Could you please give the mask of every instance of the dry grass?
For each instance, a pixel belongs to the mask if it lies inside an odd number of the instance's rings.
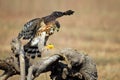
[[[33,0],[35,1],[29,0],[14,0],[10,1],[4,0],[0,0],[0,11],[1,9],[0,16],[0,29],[1,27],[0,34],[0,54],[1,54],[0,58],[4,58],[10,55],[11,51],[10,50],[10,44],[9,44],[12,38],[16,37],[18,33],[22,27],[24,23],[33,18],[38,17],[44,16],[55,10],[65,10],[72,9],[76,11],[76,12],[73,16],[69,17],[60,18],[59,20],[61,23],[61,28],[60,32],[56,33],[52,36],[51,37],[49,43],[53,43],[55,45],[56,49],[60,49],[66,47],[70,47],[80,50],[78,51],[83,51],[90,55],[92,57],[93,57],[97,65],[99,80],[119,80],[120,78],[120,54],[120,30],[120,22],[119,24],[120,18],[120,14],[119,7],[120,1],[118,0],[110,0],[109,2],[106,0],[95,1],[93,0],[87,1],[81,0],[78,2],[74,0],[64,1],[66,0],[53,0],[53,3],[51,0],[45,1],[47,0]],[[39,75],[41,76],[35,80],[48,80],[49,76],[48,78],[49,73],[47,74]],[[15,76],[9,79],[10,80],[15,80],[20,76]]]

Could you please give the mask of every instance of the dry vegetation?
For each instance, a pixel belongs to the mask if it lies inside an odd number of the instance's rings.
[[[98,71],[99,79],[100,80],[119,80],[120,78],[120,9],[119,11],[120,5],[120,0],[90,0],[86,1],[82,0],[75,1],[77,0],[11,0],[0,0],[0,58],[4,58],[10,55],[11,51],[10,50],[10,44],[9,44],[12,38],[16,37],[18,33],[22,28],[24,23],[29,20],[34,18],[43,16],[47,15],[53,11],[57,10],[61,10],[64,11],[70,9],[75,10],[76,12],[73,16],[61,18],[59,20],[61,23],[61,28],[60,32],[57,33],[51,37],[49,43],[53,43],[54,44],[56,49],[60,49],[66,47],[71,47],[85,52],[91,56],[92,57],[93,57],[96,62]],[[44,74],[46,75],[42,75],[36,80],[48,80],[48,74]],[[15,80],[20,76],[15,76],[10,79],[11,80]]]

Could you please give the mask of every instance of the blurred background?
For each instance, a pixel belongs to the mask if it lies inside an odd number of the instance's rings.
[[[120,78],[120,0],[0,0],[0,58],[4,58],[10,56],[11,52],[10,47],[10,42],[13,38],[17,36],[19,31],[21,31],[22,28],[25,23],[30,20],[38,17],[42,17],[47,15],[53,12],[54,11],[65,11],[70,9],[75,11],[75,15],[63,17],[58,19],[61,23],[61,27],[60,31],[51,36],[49,42],[47,43],[51,43],[54,44],[56,49],[62,49],[60,48],[70,47],[86,53],[94,59],[97,65],[98,73],[99,77],[98,80],[119,80]],[[38,80],[49,80],[49,74],[41,74],[39,78],[35,79]],[[19,76],[13,76],[13,77],[8,80],[14,80],[18,79]]]

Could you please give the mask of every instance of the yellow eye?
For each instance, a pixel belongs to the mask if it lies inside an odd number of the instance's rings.
[[[54,49],[54,45],[50,44],[46,45],[48,46],[44,46],[48,49]]]

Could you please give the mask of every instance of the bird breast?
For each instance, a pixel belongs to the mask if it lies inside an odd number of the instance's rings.
[[[46,34],[46,32],[42,32],[41,35],[37,36],[32,40],[31,45],[32,46],[38,45],[39,42],[44,43],[45,38]]]

